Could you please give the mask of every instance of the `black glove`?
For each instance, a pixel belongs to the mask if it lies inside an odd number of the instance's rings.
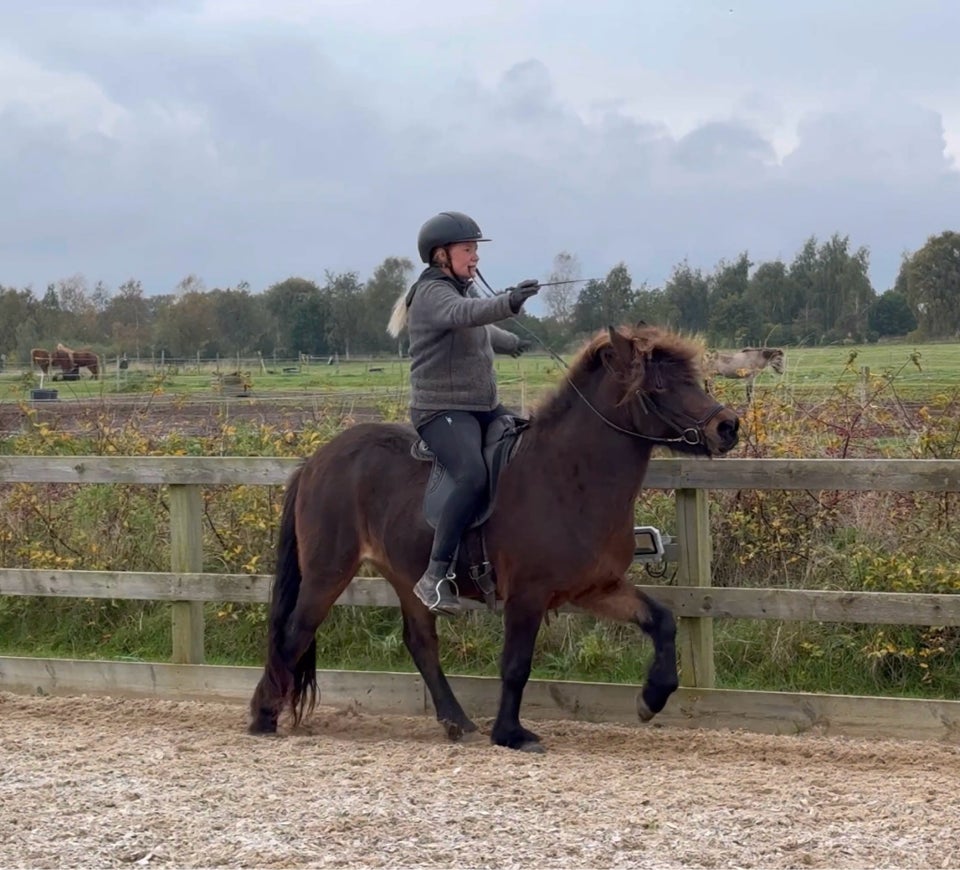
[[[540,287],[539,282],[534,279],[528,279],[520,282],[517,286],[508,288],[505,292],[509,294],[509,302],[511,310],[515,314],[519,313],[525,301],[532,296],[538,294]]]
[[[533,342],[527,339],[519,339],[516,349],[511,353],[512,357],[516,358],[533,347]]]

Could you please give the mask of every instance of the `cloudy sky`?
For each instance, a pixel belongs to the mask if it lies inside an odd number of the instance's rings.
[[[0,1],[0,285],[36,288],[77,273],[113,288],[133,276],[151,293],[169,292],[191,272],[211,287],[249,282],[256,291],[293,274],[322,280],[325,270],[369,272],[388,255],[416,256],[415,237],[422,220],[442,208],[468,211],[495,242],[484,247],[481,267],[495,287],[545,273],[561,249],[578,255],[584,277],[601,276],[623,259],[637,282],[662,283],[681,259],[707,270],[747,249],[755,261],[793,256],[807,237],[842,233],[871,250],[872,280],[881,293],[893,283],[902,254],[947,228],[960,229],[960,4],[954,0],[491,0],[64,0]]]

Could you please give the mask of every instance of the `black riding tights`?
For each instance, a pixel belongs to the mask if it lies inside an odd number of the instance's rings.
[[[442,412],[418,428],[419,433],[457,485],[444,506],[435,533],[431,559],[445,563],[452,563],[463,532],[481,508],[487,485],[487,473],[482,451],[483,439],[487,428],[494,419],[510,412],[500,405],[493,410],[484,412],[454,411]]]

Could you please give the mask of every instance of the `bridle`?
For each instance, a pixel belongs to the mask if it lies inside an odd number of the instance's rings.
[[[724,406],[718,402],[700,421],[684,413],[689,422],[676,437],[651,436],[621,426],[611,420],[595,407],[576,385],[570,375],[566,373],[566,380],[576,394],[593,413],[606,425],[616,431],[632,437],[658,444],[675,444],[680,443],[690,446],[707,445],[705,428],[715,416],[723,410]],[[676,422],[667,418],[649,395],[640,390],[636,390],[636,398],[644,413],[652,415],[674,429],[678,429]]]
[[[574,382],[570,375],[570,364],[551,348],[536,334],[515,317],[511,317],[514,323],[538,343],[555,360],[564,366],[566,381],[591,412],[595,415],[608,427],[620,433],[631,437],[658,444],[684,444],[688,446],[707,445],[705,428],[725,407],[718,402],[700,421],[684,413],[688,421],[681,430],[674,421],[667,418],[649,395],[640,390],[636,390],[636,397],[644,413],[651,414],[668,426],[681,432],[677,437],[663,437],[647,435],[621,426],[611,420],[595,407]],[[477,274],[488,296],[495,296],[496,294],[477,269]],[[657,387],[662,388],[661,374],[657,371]]]

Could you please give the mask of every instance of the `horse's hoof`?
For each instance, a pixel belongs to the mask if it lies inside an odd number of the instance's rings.
[[[446,719],[438,719],[445,732],[449,740],[454,741],[462,741],[469,735],[478,733],[478,726],[469,719],[456,720]]]
[[[253,735],[264,735],[275,734],[277,731],[277,717],[261,715],[252,720],[249,724],[248,728],[248,732]]]
[[[546,751],[543,747],[538,735],[528,729],[522,727],[506,733],[497,734],[496,729],[491,736],[491,742],[495,744],[512,750],[533,753],[542,753]]]
[[[448,720],[441,720],[440,723],[444,729],[447,737],[450,741],[458,741],[464,736],[464,728],[460,723]]]
[[[641,722],[647,723],[656,715],[648,706],[642,697],[642,693],[638,693],[636,697],[636,704],[638,716]]]

